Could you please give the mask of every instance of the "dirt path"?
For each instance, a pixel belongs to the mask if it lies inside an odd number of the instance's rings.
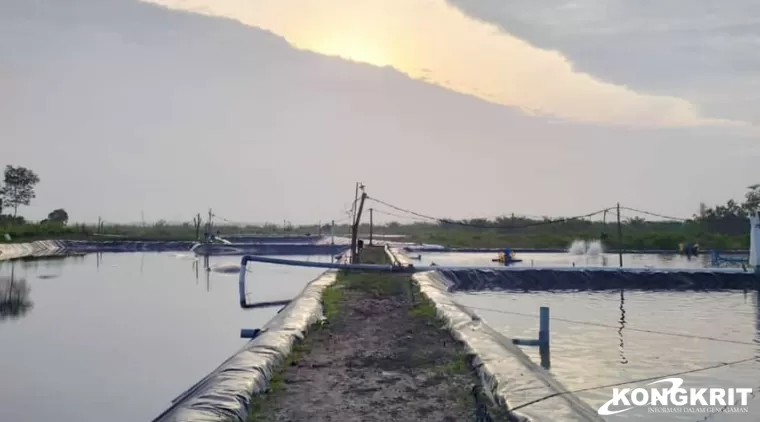
[[[333,421],[338,422],[361,421],[493,421],[508,420],[502,411],[491,408],[487,398],[478,393],[477,380],[460,345],[443,329],[432,304],[413,291],[408,276],[352,273],[340,276],[338,284],[325,292],[324,299],[327,323],[311,332],[286,363],[284,370],[272,380],[269,393],[254,399],[250,421]],[[362,262],[387,263],[382,249],[365,249]],[[478,403],[489,404],[488,410]]]

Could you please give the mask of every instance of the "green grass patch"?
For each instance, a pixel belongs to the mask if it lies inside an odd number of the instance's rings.
[[[343,289],[339,286],[334,285],[328,287],[323,291],[322,298],[323,311],[324,315],[327,320],[331,320],[335,318],[339,312],[339,304],[343,296]]]
[[[339,274],[338,279],[339,285],[346,289],[356,291],[367,293],[375,297],[383,297],[397,295],[403,293],[402,276],[380,273],[369,273],[347,272]]]

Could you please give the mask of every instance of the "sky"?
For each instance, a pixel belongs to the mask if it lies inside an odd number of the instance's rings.
[[[353,199],[355,181],[363,181],[370,196],[428,215],[455,218],[517,214],[557,216],[577,215],[620,204],[669,215],[691,216],[702,202],[712,204],[743,196],[747,186],[758,182],[760,107],[760,5],[747,1],[610,1],[380,0],[153,0],[3,0],[0,7],[0,163],[33,168],[42,178],[32,205],[19,210],[26,218],[41,219],[54,208],[65,208],[73,221],[186,221],[212,207],[218,216],[232,221],[305,223],[344,219]],[[371,202],[377,210],[395,211]]]

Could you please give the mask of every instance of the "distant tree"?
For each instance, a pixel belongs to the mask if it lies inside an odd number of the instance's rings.
[[[4,185],[0,190],[0,196],[5,206],[13,207],[14,211],[13,216],[17,216],[17,211],[19,206],[24,205],[28,206],[32,200],[36,197],[34,190],[35,185],[40,181],[38,175],[31,170],[24,167],[16,167],[9,165],[5,167],[4,178]]]
[[[698,217],[701,218],[705,218],[707,214],[708,210],[708,209],[707,205],[703,202],[701,202],[699,206],[699,212]]]
[[[760,208],[760,184],[756,184],[748,187],[749,191],[745,196],[745,201],[742,206],[746,212],[750,214],[759,210]]]
[[[64,225],[68,223],[69,217],[67,213],[64,209],[57,209],[48,214],[47,221],[52,222],[59,223]]]

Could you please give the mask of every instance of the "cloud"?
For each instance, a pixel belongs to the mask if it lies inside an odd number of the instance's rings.
[[[278,221],[311,222],[343,218],[344,204],[354,197],[353,183],[360,179],[374,196],[426,213],[453,217],[507,213],[577,215],[618,202],[671,215],[688,214],[701,201],[714,202],[741,195],[745,186],[756,182],[758,151],[749,149],[757,142],[725,128],[677,128],[665,130],[602,127],[528,116],[513,108],[498,105],[410,78],[393,69],[362,64],[295,49],[280,36],[226,19],[209,17],[126,0],[81,0],[34,2],[16,0],[3,2],[0,14],[0,93],[0,144],[5,164],[30,166],[42,179],[32,207],[21,210],[29,218],[44,218],[53,208],[66,208],[73,221],[138,221],[143,210],[147,219],[188,220],[212,206],[217,214],[233,221]]]
[[[760,3],[750,0],[699,1],[683,0],[573,0],[520,1],[478,0],[445,0],[475,19],[497,25],[505,32],[524,39],[537,47],[559,51],[569,59],[580,72],[586,72],[612,83],[628,86],[635,90],[684,98],[699,105],[703,114],[760,124],[760,56],[756,53],[760,45]]]
[[[228,17],[249,25],[266,29],[283,36],[294,45],[322,53],[340,55],[381,66],[390,65],[412,77],[430,82],[495,103],[519,108],[529,114],[552,116],[562,119],[590,123],[641,126],[676,126],[737,124],[726,119],[713,118],[702,112],[695,103],[673,95],[642,93],[624,83],[611,83],[576,68],[574,63],[554,48],[542,49],[527,41],[498,30],[495,26],[471,18],[442,2],[410,2],[406,0],[380,0],[373,2],[357,2],[349,0],[297,1],[262,0],[255,2],[240,0],[152,0],[156,3],[172,8]],[[500,3],[485,3],[477,12],[490,13],[490,7],[499,8]],[[618,60],[615,55],[608,60]]]

